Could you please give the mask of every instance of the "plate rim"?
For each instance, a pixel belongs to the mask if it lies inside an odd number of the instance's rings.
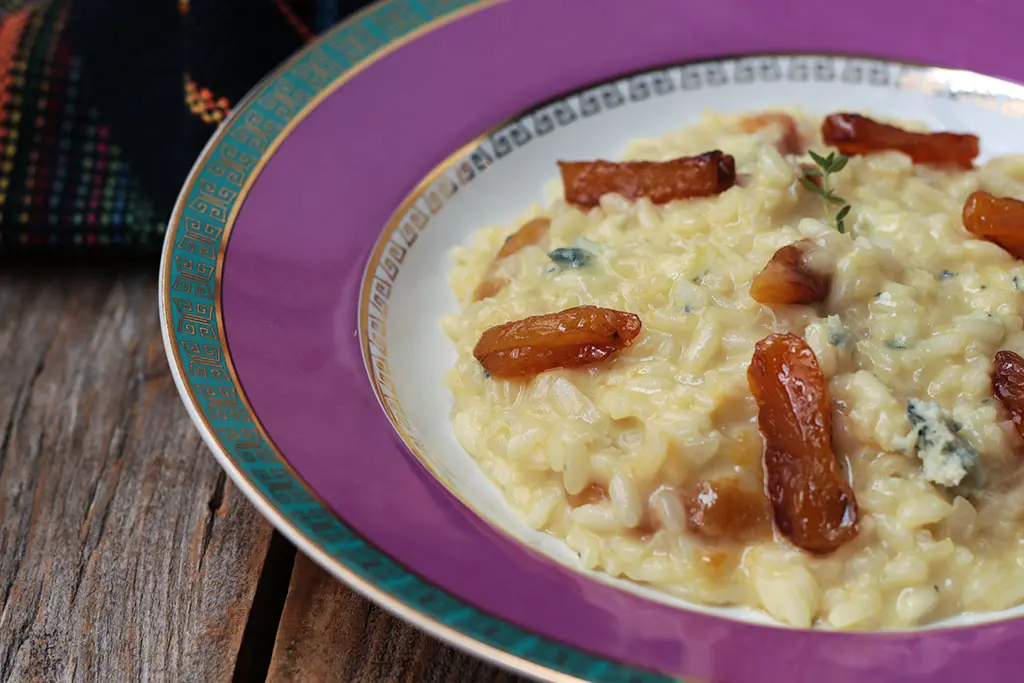
[[[286,512],[273,503],[237,462],[236,445],[227,447],[209,421],[208,410],[190,387],[175,332],[170,289],[178,289],[179,281],[170,282],[172,273],[188,278],[171,265],[178,239],[182,239],[184,209],[204,169],[224,142],[231,126],[293,66],[338,33],[384,9],[416,9],[419,24],[401,29],[361,57],[341,61],[349,62],[323,85],[306,88],[314,92],[309,103],[299,106],[299,112],[279,130],[266,136],[273,146],[251,150],[256,162],[246,179],[221,233],[212,240],[217,264],[216,275],[206,284],[212,285],[210,298],[219,336],[218,342],[231,372],[231,385],[256,428],[260,430],[278,457],[276,467],[286,469],[321,509],[355,536],[356,540],[428,588],[506,627],[565,654],[592,660],[589,667],[578,661],[566,667],[592,680],[622,680],[621,675],[637,674],[629,680],[664,680],[659,675],[536,634],[476,607],[426,580],[379,549],[335,513],[302,479],[271,441],[247,399],[231,358],[223,321],[222,268],[231,231],[244,200],[262,170],[289,132],[320,102],[356,74],[399,47],[459,18],[509,1],[503,0],[384,0],[366,8],[324,34],[272,72],[238,103],[229,118],[215,131],[190,172],[175,205],[161,257],[159,296],[162,338],[176,384],[189,413],[211,451],[241,490],[275,526],[315,561],[350,586],[407,621],[464,650],[502,666],[533,676],[556,676],[549,680],[585,680],[513,653],[511,649],[527,650],[522,643],[510,646],[499,638],[497,648],[469,634],[480,628],[446,625],[427,613],[411,601],[394,597],[403,593],[386,588],[387,578],[365,578],[351,568],[360,562],[343,563],[323,548],[337,544],[321,537],[317,542],[300,527],[309,526],[309,520],[295,521],[300,511]],[[445,5],[436,16],[424,18],[424,4]],[[541,652],[539,660],[551,660],[551,650]]]
[[[437,619],[360,574],[350,564],[331,556],[269,499],[237,465],[222,444],[187,383],[182,357],[176,346],[171,307],[171,265],[184,210],[204,168],[233,125],[271,84],[282,78],[291,67],[340,32],[372,17],[377,12],[405,5],[416,5],[421,16],[430,12],[414,0],[376,0],[307,43],[258,81],[235,105],[211,135],[188,172],[173,206],[161,251],[157,292],[161,340],[175,386],[193,425],[222,469],[258,512],[303,553],[344,584],[389,613],[469,655],[477,657],[513,673],[555,683],[586,683],[603,680],[628,680],[632,683],[656,683],[685,680],[632,666],[541,636],[470,604],[419,576],[415,571],[398,562],[349,525],[309,486],[273,443],[253,409],[238,378],[226,341],[222,304],[222,269],[231,232],[247,193],[284,139],[319,103],[346,82],[402,46],[457,20],[511,0],[449,0],[453,9],[443,8],[396,38],[384,42],[354,62],[321,90],[278,132],[273,144],[259,156],[237,201],[225,221],[225,229],[220,237],[213,291],[214,315],[225,357],[238,398],[253,418],[253,424],[266,440],[282,465],[319,506],[376,556],[399,567],[401,572],[466,609],[477,612],[526,638],[543,642],[557,651],[564,651],[591,660],[583,678],[555,665],[547,665],[492,644]]]

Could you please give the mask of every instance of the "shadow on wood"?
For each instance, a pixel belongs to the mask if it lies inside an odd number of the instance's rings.
[[[526,683],[522,679],[444,645],[383,611],[336,580],[302,554],[298,553],[267,679],[273,683],[312,681],[355,683],[376,683],[380,681],[404,681],[410,683]]]

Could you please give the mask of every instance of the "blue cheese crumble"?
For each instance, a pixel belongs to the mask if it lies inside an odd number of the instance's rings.
[[[592,258],[589,252],[577,247],[556,248],[547,254],[551,260],[562,270],[573,268],[579,268],[588,265]]]
[[[583,237],[578,237],[572,247],[557,248],[548,253],[548,257],[554,262],[554,270],[563,270],[585,267],[593,262],[595,253],[599,250],[599,245]]]
[[[847,350],[853,346],[853,339],[851,331],[842,321],[838,315],[829,315],[826,320],[826,330],[828,334],[828,342],[829,344],[842,350]]]
[[[916,453],[922,462],[922,471],[925,478],[933,483],[950,488],[958,486],[968,478],[977,485],[981,483],[978,451],[958,433],[957,425],[947,411],[937,404],[910,398],[907,404],[907,415],[912,427],[906,438],[908,447],[916,448]]]

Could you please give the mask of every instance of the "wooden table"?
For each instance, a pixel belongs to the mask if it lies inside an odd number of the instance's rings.
[[[169,374],[157,323],[156,262],[83,266],[15,267],[0,262],[0,681],[396,681],[477,682],[522,680],[459,653],[390,616],[331,578],[280,537],[229,482],[190,423]]]

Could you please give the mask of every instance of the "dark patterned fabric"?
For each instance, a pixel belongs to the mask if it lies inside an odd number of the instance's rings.
[[[370,2],[351,0],[0,0],[0,252],[146,252],[158,249],[179,187],[208,138],[238,100],[271,69],[327,27]]]

